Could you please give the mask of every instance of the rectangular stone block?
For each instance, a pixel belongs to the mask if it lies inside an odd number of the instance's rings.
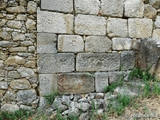
[[[119,70],[120,66],[120,55],[117,53],[80,53],[77,55],[76,62],[76,70],[79,71],[104,71]]]
[[[37,59],[38,69],[39,73],[45,73],[50,74],[60,72],[70,72],[74,71],[74,54],[70,53],[60,53],[58,54],[38,54],[38,61]]]
[[[56,11],[69,13],[68,12],[70,13],[73,12],[73,0],[41,0],[41,8],[43,9]]]
[[[56,44],[57,38],[56,34],[52,33],[37,33],[37,53],[57,53]]]
[[[38,88],[40,96],[48,95],[56,91],[57,89],[57,75],[55,74],[39,74],[39,88]]]
[[[73,22],[74,16],[70,14],[65,14],[53,12],[43,11],[39,11],[38,9],[37,14],[37,31],[40,32],[45,32],[60,33],[65,33],[72,34],[73,32]]]
[[[83,52],[84,50],[84,42],[82,37],[78,35],[59,35],[58,38],[58,51],[61,52]]]
[[[82,15],[78,14],[75,19],[75,33],[83,35],[106,35],[106,19],[103,17],[96,16],[90,15]]]
[[[129,21],[128,22],[129,36],[132,38],[150,38],[152,34],[153,24],[153,23],[152,19],[148,19],[144,18],[145,19],[134,18],[136,19],[131,18],[127,20]]]
[[[64,74],[60,74],[58,77],[58,90],[60,93],[67,94],[76,94],[85,93],[94,92],[94,78],[92,74],[86,73],[62,73]]]
[[[104,88],[108,86],[108,73],[106,72],[98,72],[96,73],[95,74],[95,86],[96,92],[104,92]]]

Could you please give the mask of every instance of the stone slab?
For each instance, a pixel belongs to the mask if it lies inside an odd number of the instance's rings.
[[[61,53],[57,54],[38,54],[38,59],[37,63],[38,65],[38,69],[39,73],[46,73],[50,74],[60,72],[69,72],[74,71],[74,54],[70,53]]]
[[[75,33],[83,35],[106,35],[106,21],[104,17],[95,16],[91,15],[82,15],[78,14],[75,18]]]
[[[44,32],[59,33],[65,33],[72,34],[73,32],[73,22],[74,16],[70,14],[65,14],[53,12],[43,11],[39,11],[38,9],[37,14],[37,31],[40,32]]]
[[[76,62],[76,70],[79,71],[104,71],[119,70],[120,66],[120,55],[117,53],[80,53],[77,55]]]
[[[86,73],[68,73],[64,74],[60,74],[58,77],[58,91],[61,93],[66,94],[71,93],[69,94],[74,94],[85,93],[94,92],[94,78],[92,74]]]

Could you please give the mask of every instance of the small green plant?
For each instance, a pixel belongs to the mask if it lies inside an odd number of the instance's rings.
[[[48,104],[52,104],[55,98],[59,95],[61,95],[57,92],[59,91],[56,91],[51,94],[47,95],[46,95],[43,97],[47,100]]]
[[[154,95],[160,95],[160,86],[155,82],[153,85],[152,92],[153,90]]]

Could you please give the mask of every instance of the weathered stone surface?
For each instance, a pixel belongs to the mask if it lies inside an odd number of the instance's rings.
[[[123,73],[121,72],[111,72],[107,73],[109,74],[109,84],[110,84],[119,80],[123,78]]]
[[[14,89],[27,89],[31,88],[31,86],[29,82],[30,81],[28,81],[24,79],[17,79],[19,80],[14,80],[10,82],[10,87]]]
[[[20,78],[20,74],[16,71],[9,71],[8,73],[8,77],[13,78]]]
[[[31,110],[33,109],[29,106],[24,105],[20,105],[20,109],[27,110]]]
[[[44,97],[40,97],[39,103],[38,107],[39,105],[39,108],[43,108],[47,106],[47,101]]]
[[[157,29],[153,30],[153,33],[152,38],[155,39],[159,39],[160,41],[160,29]]]
[[[47,73],[49,74],[59,72],[69,72],[74,71],[74,54],[68,53],[61,53],[57,54],[39,54],[38,57],[38,69],[39,73]]]
[[[153,24],[153,23],[152,19],[140,19],[136,18],[134,19],[130,18],[128,21],[129,36],[133,38],[150,38],[152,34]]]
[[[107,37],[103,36],[90,36],[86,38],[85,45],[85,51],[88,52],[106,52],[110,50],[111,48],[111,44],[112,44],[111,40]]]
[[[18,6],[14,7],[9,7],[5,9],[10,13],[25,13],[26,11],[24,7],[25,6]]]
[[[95,86],[96,92],[104,92],[104,89],[107,85],[108,87],[108,73],[106,72],[99,72],[95,73]]]
[[[126,0],[124,3],[125,8],[124,6],[125,11],[124,16],[129,17],[143,17],[144,8],[144,4],[142,0]]]
[[[75,31],[77,34],[88,35],[106,35],[106,21],[104,17],[95,16],[91,15],[82,15],[78,14],[75,19]]]
[[[15,42],[4,41],[0,41],[0,47],[6,47],[17,46],[17,43]]]
[[[5,19],[1,19],[0,23],[0,27],[2,27],[6,24],[7,20]]]
[[[5,60],[4,64],[9,65],[13,65],[24,64],[25,63],[25,59],[21,58],[23,57],[15,56],[10,56],[12,57],[9,57]]]
[[[148,4],[145,4],[144,9],[144,17],[151,18],[149,19],[154,19],[156,16],[157,12],[155,8]]]
[[[48,95],[51,94],[57,90],[57,75],[55,74],[39,74],[39,88],[38,88],[40,96]]]
[[[71,93],[75,94],[80,93],[84,93],[93,92],[94,90],[94,78],[91,74],[87,73],[65,73],[67,74],[63,73],[65,74],[60,74],[58,77],[58,91],[61,93],[66,93],[64,94]]]
[[[8,50],[11,52],[26,52],[27,51],[27,47],[13,47]]]
[[[26,27],[28,30],[32,30],[36,29],[36,22],[35,21],[31,19],[27,19],[26,23]],[[44,22],[45,22],[45,21],[44,20]]]
[[[22,23],[19,21],[8,21],[7,24],[7,26],[11,28],[15,28],[20,29],[22,27]]]
[[[37,31],[40,32],[46,32],[61,33],[67,33],[72,34],[73,32],[73,22],[74,16],[70,14],[65,14],[52,12],[42,11],[37,11]]]
[[[21,46],[29,46],[33,45],[33,42],[29,41],[23,41],[22,43],[21,41]]]
[[[27,7],[27,12],[31,14],[36,13],[37,9],[37,3],[33,1],[29,1]]]
[[[106,21],[108,22],[107,25],[107,32],[109,37],[127,37],[128,33],[127,24],[127,20],[118,18],[110,18]]]
[[[106,71],[115,70],[119,70],[120,66],[120,58],[119,54],[115,53],[80,53],[77,55],[76,64],[76,70],[79,71]]]
[[[0,89],[8,89],[8,83],[6,82],[0,82]]]
[[[156,28],[160,28],[160,16],[158,16],[156,17],[155,26]]]
[[[79,13],[86,14],[93,14],[97,15],[99,13],[100,7],[100,1],[98,0],[87,0],[89,1],[83,0],[75,0],[75,11],[78,15]]]
[[[129,38],[113,38],[112,41],[112,49],[115,50],[130,50],[132,47],[132,40]]]
[[[26,17],[28,17],[24,14],[18,14],[16,18],[18,19],[16,20],[26,20]]]
[[[16,99],[16,95],[14,91],[12,90],[8,90],[3,97],[3,99],[7,102],[15,101]]]
[[[135,66],[135,56],[133,51],[123,51],[121,54],[121,70],[130,70],[134,68]]]
[[[6,90],[0,90],[0,99],[2,99],[4,95],[5,91]]]
[[[18,41],[18,40],[22,41],[25,40],[25,35],[21,33],[17,32],[12,32],[12,35],[13,41]]]
[[[73,0],[64,0],[66,1],[62,0],[42,0],[41,3],[42,10],[43,9],[52,10],[62,12],[69,12],[69,13],[73,12]]]
[[[19,108],[17,105],[9,104],[5,104],[1,107],[1,111],[14,112],[20,109]]]
[[[118,17],[122,17],[123,15],[123,0],[101,0],[101,11],[103,15],[111,16]]]
[[[20,73],[21,77],[31,77],[35,76],[35,74],[33,70],[29,68],[23,67],[21,67],[16,70]]]
[[[35,52],[36,50],[35,46],[29,46],[28,49],[29,52]]]
[[[61,52],[83,52],[84,50],[84,42],[82,37],[78,35],[59,35],[58,38],[58,51]]]
[[[7,4],[5,2],[1,2],[3,3],[0,3],[0,10],[4,10],[2,9],[6,8]]]
[[[21,102],[25,104],[29,104],[35,100],[37,96],[36,93],[37,92],[33,89],[29,89],[31,90],[21,90],[17,92],[17,101]]]
[[[34,68],[36,65],[37,64],[33,61],[29,61],[25,63],[24,66],[27,67]]]
[[[37,53],[57,53],[56,46],[57,37],[56,34],[46,33],[37,33]]]
[[[7,71],[3,70],[5,69],[0,69],[0,77],[6,76],[7,75]]]
[[[159,7],[160,9],[160,1],[158,0],[149,0],[149,4],[150,4],[154,7],[158,9]]]
[[[11,39],[11,35],[7,32],[3,31],[0,31],[0,38],[5,39],[3,40],[7,40]]]

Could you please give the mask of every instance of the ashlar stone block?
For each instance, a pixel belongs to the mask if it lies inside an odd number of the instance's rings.
[[[76,70],[79,71],[104,71],[119,70],[120,66],[120,55],[117,53],[80,53],[77,55],[76,64]]]
[[[111,45],[112,43],[110,39],[108,37],[104,36],[88,36],[90,37],[86,37],[85,47],[85,51],[88,52],[106,52],[110,50],[111,49]]]
[[[106,19],[103,17],[96,16],[90,15],[82,15],[78,14],[75,18],[75,33],[83,35],[106,35]]]
[[[83,52],[84,50],[84,42],[82,37],[78,35],[59,35],[58,38],[58,51],[61,52]]]
[[[57,54],[40,54],[39,53],[37,62],[38,66],[38,69],[39,73],[45,73],[50,74],[60,72],[69,72],[74,71],[74,54],[70,53],[61,53]]]
[[[57,38],[56,34],[50,33],[37,33],[37,53],[57,53],[56,44]]]
[[[127,20],[118,18],[109,18],[107,21],[107,32],[109,37],[127,37],[128,33],[127,24]]]
[[[71,94],[78,94],[83,93],[94,92],[94,78],[92,74],[86,73],[62,73],[64,74],[60,74],[58,77],[58,91],[61,93],[66,94],[70,93]]]
[[[72,34],[73,32],[73,22],[74,16],[70,14],[65,14],[53,12],[43,11],[39,11],[38,9],[37,14],[37,31],[40,32],[44,32],[59,33],[65,33]]]
[[[145,19],[147,18],[141,19],[137,18],[133,19],[135,18],[130,18],[128,21],[129,36],[132,38],[150,38],[152,34],[153,24],[153,23],[152,19]]]

